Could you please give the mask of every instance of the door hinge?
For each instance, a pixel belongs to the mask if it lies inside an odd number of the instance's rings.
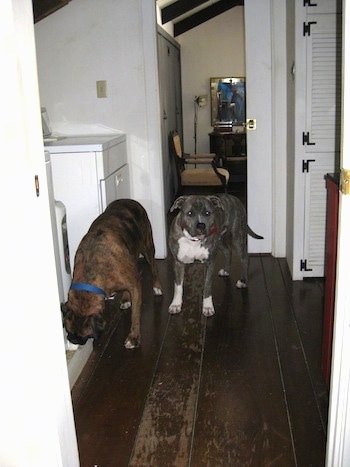
[[[303,26],[303,36],[307,36],[306,35],[310,36],[311,32],[311,26],[317,24],[317,22],[316,21],[313,21],[306,23],[304,21]]]
[[[341,188],[341,192],[345,195],[350,195],[350,170],[348,169],[341,169],[341,180],[340,184]]]
[[[36,196],[39,197],[40,193],[39,176],[37,175],[35,175],[35,180],[34,178],[35,186]]]
[[[303,173],[307,172],[308,174],[309,170],[309,166],[310,162],[315,162],[315,159],[306,159],[308,160],[303,160],[302,163],[302,171]]]
[[[306,259],[304,260],[300,260],[300,271],[312,271],[312,268],[308,268],[307,265],[307,261]]]
[[[310,133],[308,132],[303,132],[302,135],[302,144],[305,145],[315,145],[315,143],[314,142],[310,142]]]
[[[317,3],[311,3],[311,0],[304,0],[304,7],[308,6],[309,7],[316,7],[318,6]]]

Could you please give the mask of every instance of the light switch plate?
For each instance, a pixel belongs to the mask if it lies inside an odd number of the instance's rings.
[[[96,81],[96,85],[97,95],[98,98],[106,98],[107,96],[107,84],[106,80],[98,80],[100,81]]]

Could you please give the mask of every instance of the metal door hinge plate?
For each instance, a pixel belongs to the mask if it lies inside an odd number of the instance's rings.
[[[350,195],[350,170],[348,169],[342,169],[341,172],[341,190],[344,195]]]
[[[246,129],[249,130],[256,130],[256,125],[257,123],[255,118],[253,119],[247,119],[246,122]]]
[[[307,260],[306,259],[304,260],[300,260],[300,271],[305,271],[307,272],[312,271],[312,268],[308,268],[307,264]]]

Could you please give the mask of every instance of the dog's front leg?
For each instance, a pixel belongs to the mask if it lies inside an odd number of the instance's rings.
[[[176,314],[181,312],[183,297],[183,285],[184,279],[185,265],[178,260],[174,260],[174,294],[173,299],[170,305],[168,310],[170,314]]]
[[[231,270],[232,248],[231,241],[231,237],[227,232],[222,238],[221,244],[219,246],[220,250],[223,252],[224,260],[224,268],[220,269],[218,273],[220,277],[225,277],[230,275]]]
[[[203,299],[202,312],[204,316],[209,317],[215,314],[215,311],[212,299],[212,282],[214,265],[214,261],[208,261],[206,264],[205,279],[204,284]]]

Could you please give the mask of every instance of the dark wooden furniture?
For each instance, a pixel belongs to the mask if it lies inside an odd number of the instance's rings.
[[[336,274],[337,244],[338,230],[339,178],[339,174],[327,174],[326,178],[327,196],[326,241],[325,274],[325,289],[324,306],[323,329],[322,352],[322,370],[326,382],[329,386],[330,381],[331,365],[334,315],[334,304],[335,296]]]
[[[230,174],[229,184],[240,182],[246,183],[247,169],[246,133],[241,131],[214,131],[209,134],[210,140],[210,152],[216,153],[223,161],[224,166],[229,170]]]

